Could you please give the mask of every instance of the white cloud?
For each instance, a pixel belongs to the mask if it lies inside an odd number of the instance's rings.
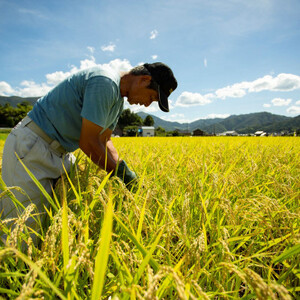
[[[172,110],[174,107],[173,102],[174,101],[169,98],[168,100],[169,104],[169,110]]]
[[[300,115],[300,106],[292,106],[288,108],[287,111],[289,114],[296,115]]]
[[[227,97],[234,98],[240,98],[246,95],[246,91],[241,87],[241,84],[233,84],[235,85],[225,87],[217,90],[215,93],[216,97],[221,99],[223,100],[227,98]]]
[[[180,113],[174,113],[176,114],[171,114],[170,117],[172,119],[178,118],[176,119],[180,118],[184,118],[186,116],[184,114]]]
[[[158,33],[158,31],[156,30],[154,30],[150,32],[150,39],[155,39],[157,37]]]
[[[95,59],[92,55],[91,59],[87,59],[80,61],[80,69],[78,70],[83,70],[89,68],[97,66],[96,61],[95,63]],[[76,67],[72,69],[72,73],[74,73],[78,71]]]
[[[108,44],[110,45],[103,45],[101,48],[102,51],[105,52],[114,52],[116,47],[116,45],[112,43]]]
[[[204,105],[208,104],[212,102],[209,98],[209,97],[202,96],[202,95],[198,93],[184,92],[178,97],[178,98],[175,105],[178,106],[188,107],[189,106]]]
[[[116,59],[111,61],[107,64],[103,64],[98,66],[104,67],[108,67],[114,69],[119,72],[126,72],[133,68],[132,67],[132,66],[128,60],[126,59],[120,60],[122,59]]]
[[[153,55],[150,57],[154,60],[156,60],[158,57],[158,55]]]
[[[274,106],[287,106],[291,103],[292,99],[285,99],[279,98],[275,98],[271,101]]]
[[[300,76],[289,74],[281,73],[283,74],[279,74],[276,78],[274,78],[273,86],[273,90],[276,91],[292,91],[298,89],[300,89]]]
[[[230,116],[230,114],[210,114],[205,117],[200,119],[210,119],[219,118],[224,119]]]
[[[53,73],[47,74],[46,75],[47,83],[50,85],[56,85],[62,81],[70,75],[71,75],[71,72],[66,72],[58,71]]]
[[[40,84],[38,84],[33,81],[24,81],[20,83],[22,87],[17,89],[15,92],[15,95],[25,97],[39,97],[45,95],[52,87],[44,83]]]
[[[3,81],[0,81],[0,94],[5,96],[10,95],[12,95],[14,93],[14,89],[7,83]]]
[[[300,105],[300,100],[295,103],[296,105]]]
[[[272,105],[267,103],[262,105],[264,106],[262,107],[268,108],[272,107],[270,106]]]
[[[204,62],[204,66],[206,69],[207,65],[207,59],[205,57]]]
[[[90,53],[93,54],[95,52],[95,48],[90,46],[87,47],[87,48]]]
[[[171,115],[165,115],[161,117],[160,118],[166,121],[172,122],[185,123],[190,123],[199,119],[199,118],[194,119],[186,118],[185,115],[181,114],[175,114]],[[188,129],[187,127],[186,129]]]
[[[132,67],[129,61],[125,59],[124,60],[116,59],[111,61],[107,64],[96,64],[95,58],[92,55],[91,59],[87,59],[80,61],[80,66],[78,69],[76,66],[72,66],[71,70],[66,72],[59,71],[49,74],[46,75],[48,85],[56,85],[65,79],[69,76],[78,72],[79,71],[89,68],[97,66],[97,65],[106,68],[111,68],[121,72],[122,71],[129,71]]]
[[[26,80],[21,82],[20,87],[14,88],[13,89],[10,85],[5,82],[0,82],[0,94],[6,96],[10,96],[31,97],[39,97],[46,94],[52,87],[46,84],[47,83],[38,84],[33,81],[26,81]]]
[[[300,76],[295,75],[291,74],[281,73],[275,77],[268,75],[250,82],[244,82],[238,83],[219,89],[214,94],[219,98],[224,100],[229,97],[234,98],[240,98],[246,95],[247,92],[252,93],[252,92],[271,91],[279,91],[286,92],[295,90],[300,88]]]
[[[26,81],[21,82],[20,87],[13,88],[7,83],[3,81],[0,82],[0,94],[6,96],[11,96],[13,95],[23,97],[37,97],[45,95],[49,91],[56,85],[65,79],[69,76],[79,71],[90,67],[99,66],[106,68],[110,68],[114,69],[119,72],[125,72],[129,71],[132,67],[129,61],[125,59],[123,60],[119,59],[111,60],[108,64],[104,64],[100,65],[96,64],[95,58],[92,55],[91,58],[80,61],[80,67],[72,66],[70,70],[65,72],[61,71],[58,71],[51,73],[45,75],[47,82],[39,84],[32,81]]]
[[[270,76],[272,75],[267,75],[252,82],[250,82],[251,85],[249,89],[249,92],[259,92],[264,90],[275,91],[292,91],[300,88],[300,76],[295,75],[291,74],[282,73],[275,77]]]
[[[148,107],[147,107],[140,105],[131,105],[126,101],[124,104],[124,109],[125,109],[129,108],[131,111],[135,113],[142,112],[150,114],[156,112],[160,110],[157,104],[153,103]]]
[[[47,74],[46,75],[47,83],[52,86],[54,86],[58,84],[65,79],[71,75],[74,74],[79,71],[82,70],[92,67],[94,67],[97,65],[93,56],[90,57],[92,58],[80,61],[80,66],[78,69],[76,66],[72,66],[71,70],[66,72],[61,71],[57,71],[53,73]]]

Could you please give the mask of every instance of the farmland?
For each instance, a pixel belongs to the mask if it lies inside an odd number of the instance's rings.
[[[113,141],[120,155],[139,176],[139,183],[130,191],[115,176],[110,179],[79,151],[75,153],[78,159],[69,176],[65,175],[58,182],[55,188],[54,204],[49,213],[50,226],[41,233],[42,243],[38,248],[33,244],[29,230],[23,223],[30,216],[30,206],[17,221],[18,225],[8,234],[6,246],[0,244],[0,295],[4,298],[75,299],[112,299],[295,299],[300,296],[300,231],[300,140],[296,137],[196,137],[158,138],[114,138]],[[5,231],[8,224],[2,221],[2,227]],[[22,241],[28,245],[25,250]],[[0,138],[0,148],[4,144]]]

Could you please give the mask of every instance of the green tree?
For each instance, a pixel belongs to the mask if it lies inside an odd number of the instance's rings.
[[[128,136],[137,136],[138,132],[138,126],[126,126],[124,129],[125,135]]]
[[[156,130],[155,128],[155,135],[158,136],[166,136],[166,132],[165,129],[159,126]]]
[[[32,106],[29,102],[25,101],[23,101],[17,105],[16,111],[15,118],[14,120],[16,124],[24,118],[31,109],[32,111]]]
[[[3,106],[0,105],[0,125],[4,127],[13,127],[26,116],[28,112],[32,109],[32,105],[28,102],[23,102],[18,104],[16,108],[11,106],[8,102]]]
[[[143,125],[146,126],[152,126],[154,125],[154,121],[152,117],[149,115],[147,115],[143,122]]]
[[[172,133],[172,136],[179,136],[179,132],[176,128]]]
[[[143,123],[143,121],[141,117],[134,113],[129,110],[131,109],[125,109],[122,113],[118,121],[118,125],[122,131],[125,127],[130,126],[141,126]]]

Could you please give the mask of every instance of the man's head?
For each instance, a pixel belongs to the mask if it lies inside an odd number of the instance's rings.
[[[160,62],[150,64],[146,63],[146,64],[136,67],[131,70],[129,74],[138,76],[142,75],[146,75],[151,76],[151,81],[147,88],[157,91],[158,101],[160,109],[165,112],[169,111],[168,97],[177,87],[177,81],[171,69],[166,65]]]

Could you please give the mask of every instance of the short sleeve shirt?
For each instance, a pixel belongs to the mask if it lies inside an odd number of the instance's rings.
[[[46,95],[38,100],[31,111],[28,116],[52,138],[59,141],[64,148],[70,152],[76,150],[79,146],[79,141],[83,117],[103,128],[102,132],[107,129],[113,130],[116,126],[123,109],[124,101],[120,93],[120,76],[114,69],[96,67],[88,69],[72,75],[59,84]]]

